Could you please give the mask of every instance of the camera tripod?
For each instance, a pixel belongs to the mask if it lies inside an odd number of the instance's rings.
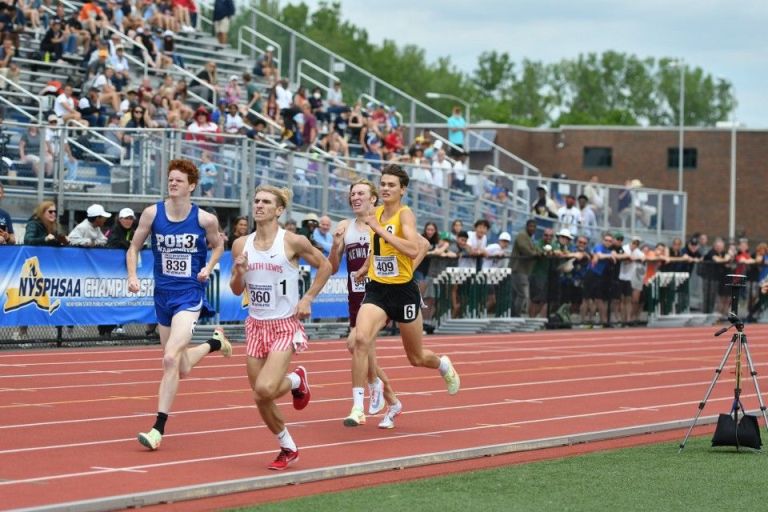
[[[679,453],[684,449],[688,439],[700,416],[731,353],[735,349],[735,381],[734,396],[730,413],[726,415],[721,415],[713,440],[713,445],[727,445],[736,446],[737,450],[741,445],[759,449],[761,444],[757,422],[754,416],[747,416],[741,401],[741,359],[744,354],[750,374],[752,378],[763,418],[768,427],[768,417],[759,387],[755,367],[750,353],[744,328],[744,322],[738,317],[738,290],[746,285],[746,276],[735,274],[728,274],[732,281],[725,286],[731,286],[731,310],[728,315],[728,320],[731,325],[722,328],[713,335],[720,336],[732,328],[736,330],[720,363],[702,401],[698,405],[698,411],[682,442],[679,446]]]

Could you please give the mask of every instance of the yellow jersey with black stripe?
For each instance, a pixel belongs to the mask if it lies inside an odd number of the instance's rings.
[[[368,271],[368,279],[385,284],[400,284],[410,282],[413,278],[412,259],[401,253],[394,247],[389,244],[372,230],[370,251],[371,259]],[[390,218],[383,224],[382,219],[384,208],[383,205],[376,208],[375,215],[382,227],[390,233],[400,238],[404,238],[400,216],[404,210],[409,209],[407,206],[403,206]]]

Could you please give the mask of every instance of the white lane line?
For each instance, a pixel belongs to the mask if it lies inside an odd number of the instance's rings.
[[[96,466],[92,466],[91,469],[102,471],[113,472],[119,472],[142,473],[147,473],[147,470],[141,470],[126,468],[116,468]]]
[[[319,444],[302,446],[302,450],[329,448],[340,446],[359,445],[375,443],[381,441],[391,441],[399,439],[428,437],[501,428],[515,427],[560,421],[569,421],[580,419],[626,414],[628,412],[618,409],[616,410],[599,411],[575,415],[556,416],[490,425],[479,425],[468,427],[416,433],[398,433],[385,437],[377,437],[365,439],[352,440],[348,439],[340,442]],[[69,473],[64,473],[0,482],[0,487],[21,484],[68,479],[122,471],[146,470],[191,464],[225,460],[262,455],[275,452],[274,447],[269,450],[199,458],[177,460],[160,463],[125,467],[106,470],[84,471]],[[660,405],[657,407],[675,407],[681,404],[671,404],[669,405]],[[333,421],[340,421],[340,417]],[[222,432],[220,430],[211,432]],[[408,410],[402,413],[407,414]]]
[[[708,356],[701,353],[701,347],[697,346],[683,349],[671,348],[662,350],[649,348],[644,350],[609,352],[603,351],[599,353],[589,352],[581,352],[574,354],[542,355],[522,356],[517,358],[497,359],[498,355],[533,350],[540,353],[540,349],[532,347],[528,349],[512,348],[481,351],[475,350],[473,345],[473,349],[464,351],[456,350],[451,351],[450,355],[462,364],[484,364],[502,362],[521,362],[592,358],[611,358],[615,360],[605,364],[617,364],[617,358],[628,357],[636,357],[661,356],[672,353],[676,355],[675,360],[682,359],[688,353],[693,352],[695,359],[699,360]],[[82,371],[60,372],[0,375],[0,379],[59,377],[82,375]],[[151,367],[114,370],[106,370],[90,369],[87,374],[103,374],[148,372],[157,373],[159,370],[157,366]],[[350,363],[348,353],[345,357],[330,359],[302,359],[301,363],[306,364]],[[196,371],[216,369],[235,368],[243,368],[243,363],[237,364],[202,364],[195,367]],[[489,355],[495,359],[461,362],[460,355]],[[401,360],[404,356],[401,352],[394,355],[377,355],[377,360],[385,362],[391,359]],[[712,349],[712,360],[715,361],[717,355],[721,355],[724,351]],[[630,343],[631,348],[637,348],[637,343]],[[753,355],[759,358],[760,352],[756,351]],[[350,371],[346,368],[334,371]],[[152,360],[157,363],[157,358]]]
[[[706,384],[703,382],[681,383],[670,385],[663,385],[638,388],[615,389],[596,392],[537,397],[532,399],[507,399],[486,403],[480,403],[428,408],[429,409],[405,410],[402,414],[413,414],[422,413],[433,414],[438,412],[472,410],[487,407],[495,407],[501,405],[516,405],[522,403],[537,403],[552,402],[564,400],[587,399],[596,397],[637,393],[646,393],[654,391],[685,388],[694,386],[702,387]],[[0,450],[0,455],[56,449],[78,448],[88,446],[118,443],[128,441],[124,438],[92,442],[74,443],[55,445],[47,445],[32,447]],[[263,428],[263,426],[250,426],[172,434],[167,437],[198,435],[232,432],[257,428]],[[294,422],[293,425],[305,425],[339,421],[343,418],[319,418],[321,419]],[[670,407],[688,404],[698,404],[700,400],[690,400],[688,401],[657,405],[646,407]],[[463,388],[461,392],[481,390],[488,390],[490,385],[477,388]],[[347,398],[336,398],[319,401],[321,403],[347,401]],[[723,400],[732,401],[732,396],[722,398],[710,398],[710,402]],[[755,397],[756,394],[745,394],[741,397],[748,398]],[[512,387],[514,386],[496,386],[493,388]],[[408,393],[400,393],[403,397],[409,395]]]
[[[641,372],[632,372],[599,376],[585,376],[572,378],[554,379],[490,385],[484,386],[466,387],[462,388],[462,392],[493,390],[559,384],[572,384],[584,382],[607,381],[616,379],[645,378],[652,376],[687,374],[707,370],[712,371],[711,368],[695,367],[697,368],[680,368],[672,370]],[[0,430],[44,426],[49,426],[98,421],[120,420],[142,416],[152,416],[152,414],[137,413],[132,415],[125,415],[102,417],[91,417],[67,420],[59,420],[42,422],[5,425],[0,425]],[[238,405],[220,408],[208,408],[178,411],[174,411],[173,415],[204,413],[255,407],[252,403],[248,405]],[[312,403],[329,403],[348,399],[344,398],[331,398],[320,400],[316,400]],[[416,392],[411,394],[424,393],[431,393],[443,394],[444,389]],[[721,382],[733,382],[729,378],[724,378]],[[768,375],[760,378],[767,379]],[[396,383],[398,378],[392,379]],[[625,388],[630,390],[635,388]]]

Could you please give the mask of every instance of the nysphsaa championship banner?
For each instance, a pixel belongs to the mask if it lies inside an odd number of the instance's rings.
[[[154,280],[152,276],[153,257],[149,250],[141,251],[137,272],[141,290],[137,293],[128,292],[124,250],[115,249],[55,248],[32,246],[0,246],[0,305],[3,313],[0,317],[0,326],[125,324],[130,323],[152,323],[156,321],[154,309]],[[218,290],[213,289],[213,295],[218,295],[218,301],[212,300],[212,306],[218,308],[219,321],[237,321],[246,318],[247,304],[243,298],[232,294],[229,288],[231,265],[231,252],[226,252],[222,257],[218,274]],[[345,318],[347,314],[346,273],[343,265],[313,303],[313,318]]]

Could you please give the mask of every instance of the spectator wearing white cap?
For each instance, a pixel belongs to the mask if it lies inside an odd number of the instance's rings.
[[[483,268],[505,268],[509,266],[509,259],[512,250],[511,243],[511,235],[505,231],[500,234],[496,243],[489,244],[486,248],[486,257],[483,261]]]
[[[54,114],[48,115],[48,125],[45,130],[44,135],[44,139],[46,150],[46,167],[49,161],[51,165],[59,160],[60,151],[63,149],[63,162],[67,169],[65,180],[76,180],[79,166],[78,160],[75,159],[68,144],[66,136],[63,136],[62,131],[58,126],[59,118]]]
[[[239,79],[238,75],[234,74],[229,77],[228,83],[225,88],[224,93],[227,104],[239,104],[243,97],[241,88],[239,84]]]
[[[257,60],[252,71],[254,75],[268,79],[271,83],[277,76],[275,71],[274,52],[274,47],[270,45],[267,46],[265,51]]]
[[[98,204],[92,204],[86,211],[87,217],[70,232],[68,236],[71,246],[89,247],[106,246],[107,242],[107,238],[101,230],[108,218],[112,217],[111,213],[105,211],[102,205]]]
[[[117,222],[110,231],[107,238],[107,247],[112,248],[117,248],[128,249],[133,238],[136,227],[136,219],[134,211],[130,208],[124,208],[119,211]]]

